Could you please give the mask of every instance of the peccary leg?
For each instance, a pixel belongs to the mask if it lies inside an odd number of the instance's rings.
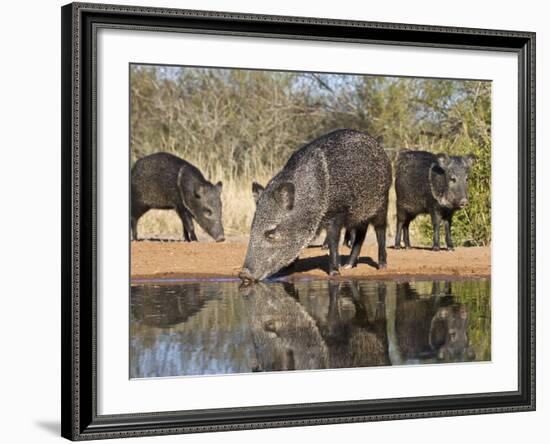
[[[401,249],[401,237],[403,234],[404,245],[405,243],[405,248],[411,248],[409,236],[409,225],[413,218],[403,210],[398,210],[397,217],[396,235],[395,242],[395,249]]]
[[[329,226],[327,230],[327,237],[329,249],[329,275],[334,276],[339,275],[340,260],[338,246],[339,248],[341,227],[339,223],[334,220]]]
[[[375,316],[374,320],[379,322],[385,323],[385,304],[387,291],[386,282],[380,282],[378,289],[378,299],[376,307]],[[384,328],[385,330],[385,325]]]
[[[356,234],[355,229],[350,229],[349,231],[348,228],[345,232],[344,241],[344,245],[351,249],[355,243]]]
[[[394,248],[397,250],[401,248],[401,239],[404,222],[405,221],[398,219],[397,218],[396,232]]]
[[[325,239],[321,247],[322,250],[327,250],[329,247],[328,238],[328,234],[327,236],[326,234]]]
[[[184,230],[188,232],[189,242],[198,241],[197,237],[195,233],[194,225],[192,217],[190,213],[186,211],[184,222]]]
[[[137,241],[137,220],[132,215],[131,220],[131,230],[132,240]]]
[[[431,214],[433,230],[433,243],[432,250],[435,251],[439,251],[440,249],[440,226],[442,218],[440,213],[439,212],[434,210]]]
[[[403,235],[405,247],[406,249],[410,249],[411,247],[410,239],[409,234],[409,228],[411,221],[412,220],[408,219],[404,222],[403,227]]]
[[[382,225],[375,226],[376,235],[377,239],[378,247],[378,269],[383,269],[387,268],[386,245],[386,222]]]
[[[365,227],[360,227],[353,230],[355,234],[354,235],[353,243],[351,246],[351,252],[347,262],[343,268],[348,269],[352,268],[356,266],[358,257],[367,232],[368,225],[363,226]]]
[[[189,242],[193,241],[197,241],[197,238],[195,232],[193,219],[191,214],[183,206],[179,206],[176,210],[182,222],[183,228],[183,232],[185,241]]]
[[[454,246],[452,241],[451,232],[451,222],[452,222],[451,218],[446,218],[444,219],[445,237],[446,244],[447,246],[447,250],[452,251],[454,250]]]
[[[347,230],[346,228],[344,236],[344,245],[351,249],[354,243],[355,236],[355,232],[352,230]],[[328,240],[328,236],[327,234],[321,248],[325,250],[329,248]]]
[[[337,325],[339,320],[338,317],[338,304],[340,284],[339,282],[329,281],[329,300],[327,318],[329,325],[330,331],[335,324]]]

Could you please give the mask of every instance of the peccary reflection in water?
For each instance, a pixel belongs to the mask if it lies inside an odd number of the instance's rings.
[[[364,281],[306,281],[293,283],[280,282],[258,283],[242,288],[235,282],[206,282],[171,285],[144,285],[132,287],[130,351],[131,377],[142,377],[215,374],[361,367],[490,359],[490,281],[478,281],[454,283],[426,282],[407,283]],[[474,345],[469,336],[474,333]]]
[[[468,340],[468,311],[465,305],[454,302],[451,292],[451,282],[447,282],[442,290],[439,283],[433,282],[431,298],[421,297],[409,282],[398,284],[395,320],[395,328],[398,348],[402,358],[407,362],[422,359],[435,358],[440,361],[450,362],[469,361],[475,359],[475,353]]]
[[[294,370],[336,368],[365,367],[390,364],[387,349],[387,340],[384,307],[385,285],[380,285],[379,292],[378,309],[372,313],[368,313],[367,303],[363,302],[356,282],[345,284],[329,281],[326,294],[317,294],[319,307],[311,307],[295,285],[289,283],[268,285],[260,283],[245,287],[246,305],[257,357],[255,371]]]
[[[267,285],[259,283],[243,289],[248,318],[257,358],[253,366],[253,371],[296,370],[327,368],[328,354],[327,347],[314,320],[301,304],[295,298],[295,287],[291,284],[281,284]]]
[[[199,283],[192,283],[184,286],[178,285],[157,285],[134,287],[131,307],[133,319],[145,325],[153,327],[171,327],[184,322],[199,312],[207,302],[215,297],[213,293],[205,292]],[[146,287],[147,291],[143,291]]]
[[[328,286],[329,290],[329,303],[326,326],[323,328],[325,339],[330,348],[331,368],[369,367],[390,364],[388,351],[385,310],[386,283],[380,283],[374,309],[369,313],[368,302],[363,301],[356,281],[345,285],[331,281]],[[340,305],[343,298],[348,298],[353,307],[353,315],[350,319],[343,315]]]

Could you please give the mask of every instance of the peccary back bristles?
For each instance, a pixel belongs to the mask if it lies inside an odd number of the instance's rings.
[[[221,182],[215,185],[206,180],[198,168],[186,161],[172,154],[163,152],[150,155],[140,159],[136,162],[132,170],[131,181],[131,225],[133,238],[137,241],[137,223],[140,217],[150,209],[174,209],[182,221],[184,237],[186,241],[197,241],[192,220],[196,220],[199,224],[210,236],[219,241],[224,238],[221,216]]]
[[[384,230],[384,236],[378,237],[385,237],[385,231],[389,188],[392,180],[390,160],[377,141],[365,133],[352,130],[337,130],[319,138],[297,150],[278,174],[273,177],[259,197],[253,221],[247,254],[241,277],[254,280],[262,279],[276,272],[294,260],[321,228],[328,231],[330,252],[329,271],[333,274],[337,273],[339,265],[337,243],[341,228],[365,230],[370,222],[380,231]],[[385,264],[385,249],[384,245],[381,263]],[[364,235],[358,238],[359,249]]]

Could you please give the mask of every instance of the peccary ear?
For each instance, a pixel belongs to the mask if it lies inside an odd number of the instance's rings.
[[[476,160],[477,160],[477,157],[473,154],[471,153],[467,155],[464,158],[465,163],[468,168],[471,168]]]
[[[257,203],[261,195],[265,188],[263,186],[256,182],[253,182],[252,185],[252,190],[254,201]]]
[[[278,204],[282,207],[287,210],[292,210],[294,206],[295,191],[295,187],[293,183],[289,182],[284,182],[276,188],[273,195]]]
[[[439,165],[442,169],[446,169],[449,165],[451,160],[447,153],[440,153],[436,155],[436,157]]]

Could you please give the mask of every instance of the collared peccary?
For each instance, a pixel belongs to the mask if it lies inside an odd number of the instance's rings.
[[[271,179],[259,197],[252,225],[247,253],[240,277],[246,281],[264,279],[291,263],[312,240],[321,229],[326,229],[329,240],[329,274],[334,275],[339,273],[340,260],[338,250],[341,228],[356,229],[356,238],[346,268],[355,266],[369,223],[375,226],[378,242],[378,261],[381,268],[386,266],[385,238],[389,188],[392,180],[391,165],[387,155],[375,139],[364,133],[352,130],[342,129],[327,134],[300,148],[293,154],[279,173]]]
[[[222,209],[221,198],[222,182],[213,184],[206,180],[198,168],[178,157],[168,153],[160,152],[139,159],[133,167],[131,177],[131,226],[133,239],[137,241],[137,224],[140,217],[150,209],[175,209],[182,222],[185,241],[196,241],[193,219],[212,237],[217,241],[224,241],[224,231],[222,223]]]
[[[445,228],[445,239],[448,250],[453,250],[453,244],[451,236],[451,225],[454,212],[465,207],[468,203],[467,180],[469,171],[475,160],[475,156],[471,154],[466,156],[449,156],[445,154],[435,154],[423,151],[400,151],[396,164],[396,177],[395,182],[397,213],[397,222],[395,244],[396,249],[401,248],[401,238],[402,232],[406,249],[410,248],[409,227],[412,220],[419,214],[431,214],[433,229],[433,250],[440,250],[440,225],[443,220]]]

